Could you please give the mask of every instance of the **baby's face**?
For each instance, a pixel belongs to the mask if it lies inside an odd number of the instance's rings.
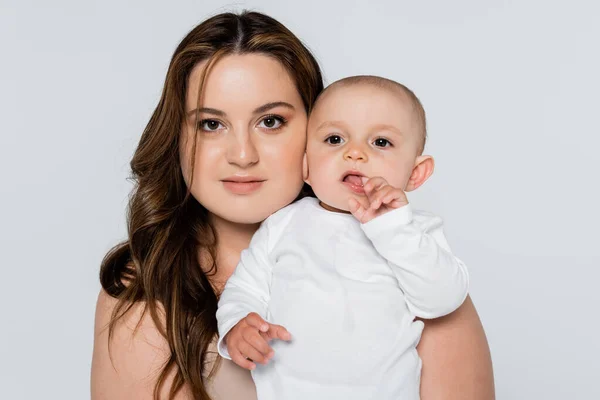
[[[421,141],[417,117],[413,111],[411,102],[405,94],[390,90],[363,84],[334,88],[320,99],[309,120],[307,148],[308,182],[321,202],[332,208],[342,211],[348,211],[348,200],[352,197],[358,198],[365,196],[362,186],[361,177],[383,177],[391,186],[405,190],[417,158]]]

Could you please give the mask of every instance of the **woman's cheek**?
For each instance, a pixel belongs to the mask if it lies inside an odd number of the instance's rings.
[[[269,168],[276,168],[280,166],[288,166],[297,167],[301,169],[304,152],[304,147],[303,143],[295,141],[290,141],[267,146],[263,154],[269,159],[269,164],[276,164],[274,165],[269,165]]]

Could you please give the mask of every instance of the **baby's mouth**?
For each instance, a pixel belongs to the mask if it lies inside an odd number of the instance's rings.
[[[347,172],[343,175],[342,180],[343,184],[349,189],[356,194],[360,195],[364,195],[363,179],[366,177],[361,172],[352,170]]]
[[[343,182],[349,183],[353,185],[360,186],[362,187],[363,185],[362,180],[362,176],[359,175],[349,174],[343,178]]]

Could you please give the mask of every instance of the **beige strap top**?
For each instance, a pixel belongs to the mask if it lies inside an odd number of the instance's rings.
[[[230,360],[224,359],[219,356],[217,351],[215,339],[211,344],[209,348],[209,365],[207,370],[210,371],[213,363],[218,358],[221,360],[218,369],[212,377],[206,381],[208,392],[213,400],[257,400],[256,389],[249,371],[238,366]]]

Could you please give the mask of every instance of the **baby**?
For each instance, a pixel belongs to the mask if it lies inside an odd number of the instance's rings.
[[[419,399],[421,361],[416,351],[423,327],[422,319],[436,318],[450,313],[459,307],[467,296],[468,275],[464,264],[452,254],[443,234],[441,218],[413,210],[405,194],[421,186],[433,173],[434,158],[422,155],[426,136],[425,114],[420,102],[408,88],[388,79],[371,76],[358,76],[343,79],[330,85],[320,96],[309,119],[303,179],[313,188],[317,198],[305,198],[282,209],[268,218],[257,231],[221,295],[217,315],[220,338],[218,346],[221,355],[252,371],[259,400],[318,399]]]

